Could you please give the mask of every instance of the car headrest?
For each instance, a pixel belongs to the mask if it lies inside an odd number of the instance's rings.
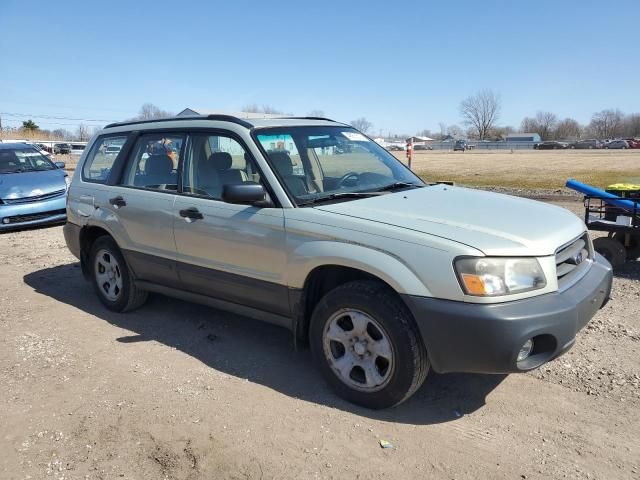
[[[233,162],[232,157],[229,153],[225,152],[216,152],[211,154],[209,158],[209,162],[213,163],[214,167],[221,172],[225,171],[231,168]]]
[[[160,154],[156,155],[152,155],[147,158],[145,164],[145,173],[148,175],[163,175],[170,174],[173,169],[173,162],[169,156],[165,154]]]
[[[269,155],[274,167],[281,175],[285,176],[289,176],[293,174],[293,166],[292,161],[289,155],[285,152],[270,152]]]

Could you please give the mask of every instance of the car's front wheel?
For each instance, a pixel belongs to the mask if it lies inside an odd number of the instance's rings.
[[[356,281],[339,286],[324,296],[313,312],[310,328],[310,341],[313,357],[328,382],[339,395],[349,401],[373,409],[387,408],[399,404],[408,398],[421,386],[429,370],[428,356],[411,313],[397,295],[383,284],[371,281]]]
[[[130,270],[122,254],[115,241],[111,237],[101,236],[93,244],[89,255],[94,288],[100,300],[108,309],[118,312],[122,312],[132,310],[142,305],[147,300],[147,292],[137,288]]]

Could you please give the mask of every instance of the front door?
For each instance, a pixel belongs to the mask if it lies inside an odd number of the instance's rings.
[[[174,232],[177,251],[177,269],[183,288],[193,292],[287,317],[290,313],[287,288],[284,282],[285,252],[284,214],[281,208],[263,208],[225,203],[221,198],[223,185],[228,184],[263,181],[254,161],[241,142],[229,133],[194,133],[188,137],[182,171],[182,193],[176,197],[174,212]]]

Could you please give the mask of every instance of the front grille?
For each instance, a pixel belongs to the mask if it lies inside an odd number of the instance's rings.
[[[37,202],[50,199],[56,198],[64,195],[67,189],[62,189],[56,191],[36,196],[27,197],[10,199],[2,199],[3,203],[8,205],[30,203]]]
[[[10,225],[28,222],[40,220],[44,220],[51,217],[59,215],[66,214],[66,210],[64,209],[50,211],[33,214],[19,215],[6,217],[2,218],[2,225]]]
[[[557,250],[556,255],[556,269],[559,289],[565,288],[571,285],[581,277],[589,267],[593,256],[589,242],[588,233],[584,235]]]

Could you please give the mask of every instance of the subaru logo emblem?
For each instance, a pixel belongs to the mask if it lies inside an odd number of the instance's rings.
[[[575,265],[578,265],[582,263],[584,259],[583,257],[583,253],[581,251],[574,256],[572,260]]]

